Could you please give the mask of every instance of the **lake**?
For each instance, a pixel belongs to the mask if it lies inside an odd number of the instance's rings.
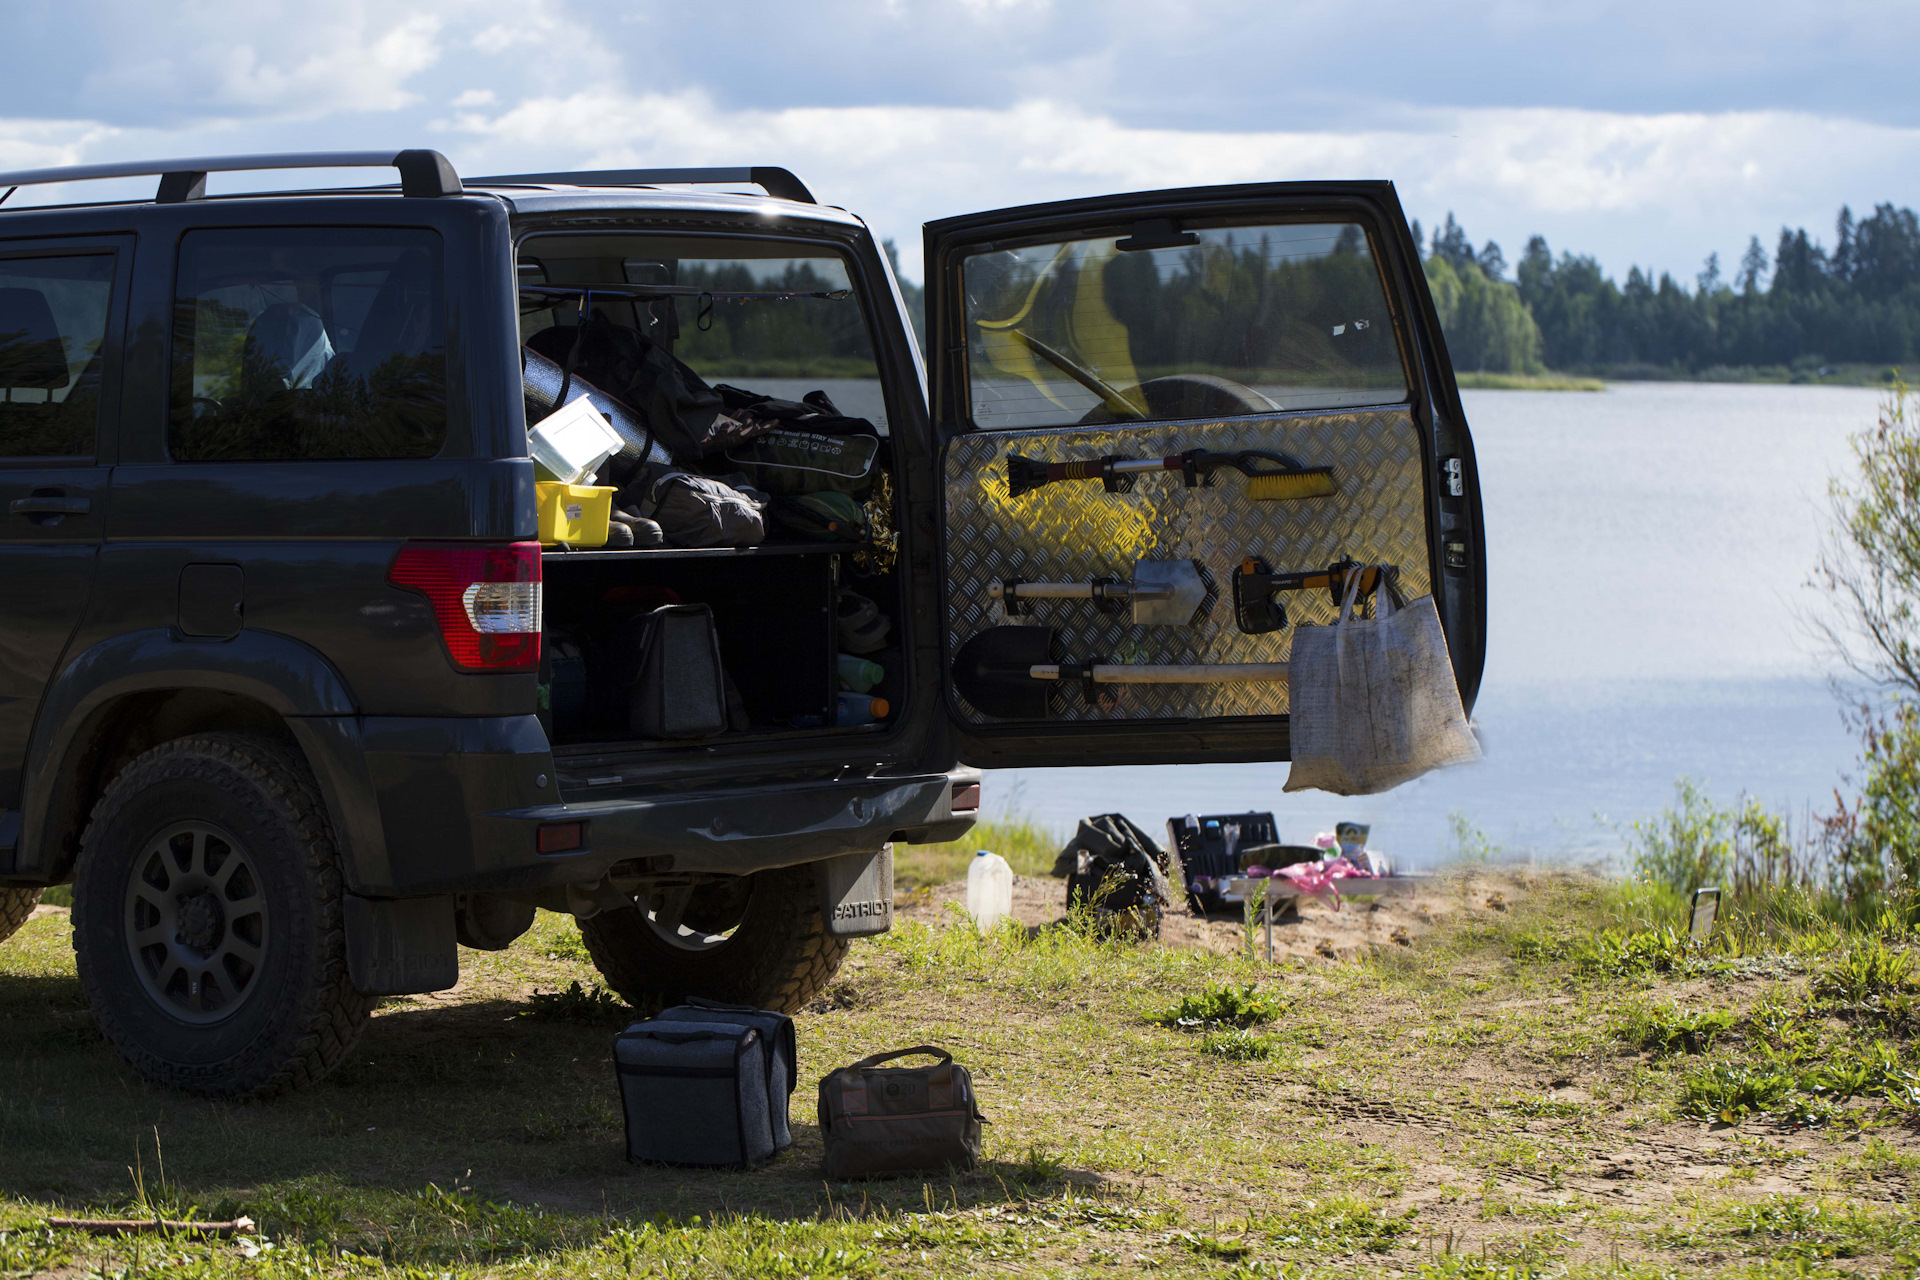
[[[1857,753],[1828,680],[1835,666],[1805,624],[1821,599],[1806,586],[1826,525],[1828,477],[1850,467],[1849,433],[1873,424],[1882,394],[1874,389],[1632,382],[1597,393],[1480,391],[1463,393],[1480,466],[1488,542],[1489,650],[1475,718],[1487,751],[1484,762],[1429,775],[1382,795],[1350,799],[1312,792],[1283,796],[1286,764],[993,770],[985,780],[988,815],[1019,814],[1066,833],[1080,816],[1119,809],[1158,837],[1173,814],[1273,810],[1284,839],[1307,839],[1345,818],[1372,824],[1372,843],[1414,866],[1445,860],[1456,848],[1449,815],[1460,814],[1506,853],[1587,861],[1619,852],[1622,826],[1667,807],[1677,778],[1688,775],[1724,803],[1745,792],[1795,817],[1830,810]]]

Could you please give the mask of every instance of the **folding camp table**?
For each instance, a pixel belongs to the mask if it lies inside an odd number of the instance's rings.
[[[1267,961],[1273,960],[1273,914],[1276,901],[1296,902],[1299,898],[1312,896],[1287,877],[1277,875],[1270,877],[1231,877],[1224,882],[1223,898],[1228,901],[1242,901],[1246,924],[1249,958],[1253,958],[1255,913],[1263,911]],[[1422,875],[1389,875],[1385,876],[1343,878],[1337,882],[1343,897],[1409,894],[1434,883],[1434,877]]]

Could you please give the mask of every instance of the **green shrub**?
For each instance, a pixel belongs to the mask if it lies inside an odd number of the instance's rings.
[[[1733,1012],[1725,1010],[1683,1011],[1675,1007],[1634,1009],[1622,1031],[1622,1038],[1640,1048],[1662,1055],[1677,1053],[1698,1054],[1706,1052],[1717,1038],[1732,1028],[1739,1020]]]
[[[1228,985],[1184,997],[1179,1004],[1154,1020],[1164,1025],[1184,1030],[1197,1031],[1231,1028],[1243,1029],[1272,1021],[1285,1013],[1289,1005],[1272,994],[1257,992],[1253,983],[1238,987]]]
[[[1237,1028],[1211,1032],[1204,1036],[1199,1046],[1201,1053],[1233,1061],[1265,1060],[1272,1056],[1274,1049],[1273,1042],[1269,1037],[1257,1035],[1244,1029]]]

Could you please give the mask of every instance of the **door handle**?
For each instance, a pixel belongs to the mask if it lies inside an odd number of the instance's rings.
[[[36,496],[11,500],[8,512],[15,515],[77,515],[90,513],[90,498]]]

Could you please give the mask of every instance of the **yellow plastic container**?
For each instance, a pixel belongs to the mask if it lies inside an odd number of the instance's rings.
[[[614,488],[565,484],[556,482],[536,482],[539,540],[548,545],[563,544],[578,547],[600,547],[606,545]]]

